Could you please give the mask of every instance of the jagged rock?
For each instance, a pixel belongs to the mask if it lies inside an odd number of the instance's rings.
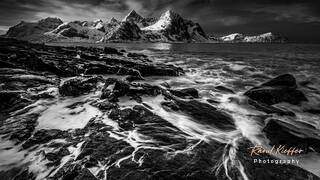
[[[72,161],[69,161],[65,164],[64,164],[52,178],[53,179],[59,179],[70,180],[68,179],[77,180],[97,180],[97,179],[87,168],[83,168],[78,164],[73,164]]]
[[[127,57],[138,58],[147,58],[148,56],[143,54],[137,53],[129,53],[128,52]]]
[[[304,94],[299,90],[297,88],[296,82],[294,77],[292,75],[288,74],[284,74],[284,75],[279,76],[257,87],[255,87],[251,89],[244,94],[245,95],[254,100],[268,105],[276,104],[282,102],[287,102],[296,105],[300,104],[303,101],[308,101]]]
[[[19,91],[0,91],[0,98],[2,102],[0,105],[0,113],[2,113],[11,112],[22,108],[32,103],[32,101],[24,96],[25,95],[23,92]]]
[[[114,48],[108,47],[104,47],[104,53],[106,54],[110,54],[123,55],[123,54],[116,49]]]
[[[57,139],[67,137],[67,136],[66,132],[56,129],[52,129],[44,130],[46,129],[43,129],[36,131],[31,138],[30,138],[22,144],[22,147],[25,149],[27,149],[33,146],[44,144],[48,142],[53,139]]]
[[[305,150],[304,151],[303,153],[312,152],[320,152],[320,140],[317,136],[317,130],[313,127],[305,123],[300,122],[296,122],[300,125],[298,126],[293,125],[295,124],[291,124],[284,122],[278,120],[272,119],[267,124],[263,130],[264,133],[265,131],[266,136],[270,141],[270,145],[284,145],[288,148],[291,147],[295,147],[301,149]]]
[[[106,82],[103,89],[102,88],[102,93],[101,98],[103,99],[108,98],[110,102],[111,101],[117,101],[117,98],[120,97],[124,96],[129,90],[130,86],[129,84],[123,81],[118,80],[109,78]]]
[[[272,113],[280,115],[295,116],[295,113],[291,111],[287,110],[285,110],[275,107],[274,106],[262,103],[260,103],[256,101],[249,99],[248,100],[248,104],[253,106],[259,110],[269,114],[273,114]]]
[[[24,141],[29,138],[32,134],[34,130],[37,123],[38,114],[30,114],[26,116],[18,116],[9,118],[5,120],[0,128],[0,134],[4,134],[3,135],[7,134],[9,135],[9,139],[19,143]]]
[[[63,96],[78,96],[89,92],[95,88],[96,88],[96,85],[100,78],[96,77],[85,78],[81,77],[75,77],[70,79],[69,79],[62,83],[59,87],[59,93]]]
[[[99,64],[89,64],[85,66],[85,70],[86,69],[84,73],[89,75],[92,74],[117,74],[119,70],[120,69],[116,66],[107,65]]]
[[[174,102],[176,106],[171,105],[168,107],[179,107],[178,109],[183,112],[194,118],[194,120],[202,124],[211,125],[221,129],[228,130],[236,129],[235,128],[234,121],[231,117],[224,113],[218,110],[212,106],[208,104],[193,100],[188,101],[175,99]]]
[[[124,80],[130,82],[134,81],[145,80],[139,75],[129,75],[125,77]]]
[[[191,98],[189,97],[193,98],[191,97],[195,98],[199,98],[199,95],[197,90],[193,88],[184,88],[186,89],[182,89],[176,90],[178,89],[172,90],[169,91],[172,93],[172,94],[181,98]]]
[[[106,82],[102,91],[101,99],[107,99],[112,102],[114,102],[118,101],[118,98],[126,95],[131,97],[134,99],[139,101],[139,96],[143,95],[147,95],[154,96],[158,95],[161,93],[161,89],[157,86],[153,86],[145,83],[144,84],[140,83],[132,83],[125,81],[119,80],[112,78],[107,78]]]
[[[217,86],[214,88],[220,91],[227,92],[233,94],[234,94],[234,91],[226,87],[222,86]]]

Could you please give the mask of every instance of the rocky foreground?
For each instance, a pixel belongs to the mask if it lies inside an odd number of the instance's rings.
[[[251,156],[248,148],[254,144],[241,134],[231,116],[215,107],[215,102],[208,103],[201,101],[197,90],[192,88],[173,89],[167,84],[156,85],[144,82],[146,76],[176,76],[183,75],[183,70],[177,66],[153,63],[146,55],[128,52],[111,48],[60,47],[43,45],[8,39],[0,39],[0,132],[2,142],[0,172],[1,179],[93,179],[188,179],[192,180],[219,179],[320,179],[313,174],[294,165],[254,164],[252,159],[276,159],[268,155]],[[271,114],[277,114],[283,116],[295,116],[294,112],[285,111],[272,106],[280,101],[297,105],[308,100],[297,87],[294,77],[290,75],[282,75],[245,93],[249,98],[248,103],[259,110]],[[279,143],[302,148],[307,151],[319,152],[319,139],[312,137],[298,129],[293,129],[286,125],[275,120],[268,122],[263,130],[270,141],[270,145]],[[186,122],[220,133],[219,138],[211,138],[209,133],[200,138],[193,136],[192,132],[177,126],[172,123],[182,117],[186,118]],[[67,112],[66,116],[75,121],[70,124],[59,117],[53,118],[59,112],[54,108],[48,110],[49,105],[54,107],[67,100],[75,103],[64,104],[63,109]],[[80,114],[94,108],[94,116],[87,117],[85,122],[81,124]],[[123,103],[124,97],[131,103]]]

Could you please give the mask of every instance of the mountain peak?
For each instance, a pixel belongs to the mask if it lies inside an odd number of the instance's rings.
[[[49,17],[42,19],[37,22],[40,24],[54,23],[58,23],[62,24],[63,23],[62,20],[56,17]]]
[[[162,14],[160,18],[162,17],[163,18],[171,18],[169,19],[176,18],[181,18],[181,16],[177,13],[171,10],[168,10]]]
[[[139,22],[141,22],[144,18],[140,15],[134,10],[131,10],[129,13],[122,21],[132,21],[136,23]]]

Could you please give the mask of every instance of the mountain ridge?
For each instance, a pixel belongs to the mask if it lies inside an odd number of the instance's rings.
[[[254,42],[258,43],[263,42],[275,42],[280,43],[287,42],[287,39],[271,34],[251,36],[246,36],[239,33],[236,33],[221,37],[216,37],[208,36],[202,28],[200,24],[184,18],[179,14],[171,10],[168,10],[161,14],[160,18],[148,17],[143,17],[134,10],[132,10],[120,21],[113,17],[108,21],[104,21],[100,19],[92,21],[78,21],[64,22],[58,18],[49,17],[38,21],[39,22],[25,22],[23,21],[14,26],[10,27],[5,36],[22,40],[27,40],[33,42],[66,42],[96,42],[100,43],[111,42],[190,42],[207,42],[205,43],[216,42]]]

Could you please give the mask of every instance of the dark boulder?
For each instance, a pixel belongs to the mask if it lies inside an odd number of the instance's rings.
[[[297,87],[296,80],[291,74],[284,74],[279,76],[275,78],[274,78],[267,82],[262,84],[261,86],[269,86],[273,87],[277,86],[290,87],[294,88]]]
[[[294,77],[292,75],[286,74],[277,77],[267,82],[262,84],[261,86],[255,87],[251,89],[244,94],[245,95],[254,100],[268,105],[276,104],[282,102],[287,102],[291,104],[297,105],[301,103],[303,101],[308,101],[304,94],[299,90],[297,88],[296,82]]]
[[[124,53],[119,52],[117,49],[109,47],[104,47],[104,53],[107,54],[124,55],[122,54]]]
[[[199,96],[198,91],[194,88],[183,88],[185,89],[180,89],[170,90],[170,91],[172,94],[181,98],[199,98]]]
[[[84,68],[85,68],[85,70],[84,74],[90,74],[88,75],[93,74],[116,74],[118,72],[119,68],[115,66],[99,64],[95,64],[91,63],[90,64],[86,64]]]
[[[29,148],[33,146],[38,146],[46,143],[53,139],[55,139],[64,138],[68,136],[66,132],[56,129],[51,129],[47,130],[45,129],[41,129],[34,133],[33,136],[23,143],[22,146],[25,149]]]
[[[139,53],[129,53],[128,52],[127,57],[136,58],[146,58],[149,56]]]
[[[102,91],[101,99],[107,99],[112,102],[114,102],[118,101],[118,98],[121,97],[125,96],[129,96],[133,99],[138,100],[136,101],[141,102],[141,100],[140,96],[143,95],[155,96],[160,94],[161,92],[161,88],[145,83],[131,83],[127,81],[119,80],[112,78],[107,78],[106,82]]]
[[[277,120],[271,119],[267,124],[263,130],[263,131],[266,135],[266,136],[270,141],[270,145],[284,145],[288,148],[290,147],[294,147],[305,150],[304,151],[304,153],[316,151],[314,152],[320,152],[320,139],[317,134],[317,132],[315,128],[307,124],[300,122],[294,123],[296,124],[291,124]]]
[[[251,99],[248,99],[248,104],[255,107],[256,109],[264,112],[268,114],[276,114],[280,115],[295,116],[295,113],[291,111],[287,110],[285,110],[275,107],[274,106],[262,103],[260,103]]]
[[[234,120],[228,115],[227,114],[220,111],[214,107],[206,103],[204,103],[194,100],[187,101],[183,100],[176,100],[178,99],[174,100],[175,106],[171,105],[168,107],[172,107],[176,108],[171,110],[174,110],[178,108],[175,107],[179,107],[178,109],[183,112],[187,114],[193,118],[196,121],[202,124],[215,126],[215,127],[226,130],[231,130],[235,129]]]
[[[125,77],[124,80],[130,82],[134,81],[145,80],[139,75],[129,75]]]
[[[128,93],[130,86],[129,84],[124,81],[119,80],[111,78],[110,78],[108,79],[107,79],[103,89],[102,88],[102,92],[101,99],[107,99],[110,101],[114,102],[118,101],[118,97],[122,97],[123,96],[127,94],[125,93]]]
[[[0,113],[11,112],[22,108],[32,103],[32,101],[26,97],[26,94],[20,91],[0,91],[0,97],[1,101],[0,106]]]
[[[229,93],[234,94],[234,91],[226,87],[222,86],[216,86],[215,89],[220,91]]]
[[[63,82],[59,87],[59,93],[63,96],[78,96],[89,92],[95,88],[96,88],[96,85],[100,79],[97,77],[91,77],[87,78],[81,77],[74,77]]]

